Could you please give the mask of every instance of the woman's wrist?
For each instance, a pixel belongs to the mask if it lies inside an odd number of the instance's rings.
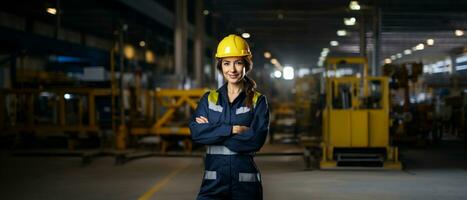
[[[233,135],[238,134],[238,126],[237,125],[233,125],[232,128],[232,134],[235,134]]]

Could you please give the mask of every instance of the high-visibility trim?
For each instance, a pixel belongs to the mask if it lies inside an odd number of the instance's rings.
[[[224,146],[216,145],[210,145],[208,146],[207,147],[207,154],[222,155],[235,155],[238,153],[233,151]]]
[[[206,170],[204,174],[204,179],[207,180],[216,180],[217,178],[217,172],[215,171],[210,171]]]
[[[212,110],[217,112],[221,112],[223,111],[223,107],[219,105],[213,104],[212,102],[208,102],[208,108]]]
[[[208,99],[209,102],[214,104],[217,105],[218,101],[219,94],[216,90],[212,90],[209,92]]]
[[[255,91],[252,101],[254,108],[256,105],[258,100],[261,95],[261,93],[260,93],[256,91]]]
[[[239,182],[260,182],[261,180],[260,174],[258,173],[239,173]]]
[[[250,111],[250,108],[248,107],[241,107],[237,109],[236,110],[235,114],[238,114],[236,115],[246,113]]]
[[[219,92],[218,92],[215,90],[211,90],[209,93],[208,97],[208,101],[213,104],[216,105],[218,104]],[[252,100],[253,106],[254,107],[255,107],[259,99],[262,94],[256,91],[255,90],[254,95]],[[221,110],[220,112],[222,112]]]
[[[208,145],[207,148],[206,154],[215,155],[235,155],[240,154],[229,149],[225,146],[219,145]],[[248,153],[241,153],[241,155],[246,155],[255,156],[255,152],[252,152]]]

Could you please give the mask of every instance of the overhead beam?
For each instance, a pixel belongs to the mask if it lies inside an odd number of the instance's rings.
[[[175,18],[174,13],[164,7],[158,3],[152,0],[115,0],[137,11],[155,21],[173,30],[174,30],[175,26]],[[188,22],[188,37],[191,38],[194,33],[194,25]]]

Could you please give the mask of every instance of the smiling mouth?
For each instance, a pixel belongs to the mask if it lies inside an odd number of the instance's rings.
[[[228,74],[228,77],[234,79],[239,77],[239,74],[233,75]]]

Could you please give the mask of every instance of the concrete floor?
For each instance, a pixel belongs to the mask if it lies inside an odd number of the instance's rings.
[[[113,157],[106,157],[98,158],[88,165],[82,166],[81,159],[74,157],[25,157],[11,156],[10,152],[4,151],[0,153],[0,199],[33,199],[37,200],[62,199],[71,200],[75,199],[100,200],[104,199],[121,200],[139,199],[176,200],[190,200],[195,199],[201,181],[203,167],[201,158],[161,157],[156,157],[134,160],[120,166],[115,166]],[[406,167],[404,171],[359,170],[334,171],[304,170],[304,164],[301,157],[288,156],[278,157],[257,157],[256,161],[263,174],[264,200],[336,199],[439,199],[467,199],[467,154],[461,143],[452,141],[431,149],[406,149],[401,151],[403,160]]]

